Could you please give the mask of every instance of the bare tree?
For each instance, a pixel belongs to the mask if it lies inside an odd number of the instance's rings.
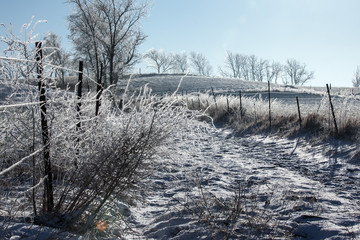
[[[283,66],[280,63],[276,62],[272,62],[272,63],[267,65],[266,70],[266,77],[268,81],[272,82],[277,83],[277,81],[281,74],[283,70]]]
[[[270,63],[269,60],[259,58],[254,55],[249,55],[235,54],[230,51],[227,51],[225,57],[225,64],[224,68],[219,67],[219,71],[222,76],[227,77],[241,78],[246,80],[261,81],[273,81],[277,82],[278,78],[280,77],[283,70],[283,66],[279,63],[275,62]]]
[[[302,85],[314,78],[314,73],[315,72],[306,70],[306,65],[304,64],[300,64],[297,60],[293,59],[288,59],[286,64],[284,68],[287,78],[285,80],[286,83],[290,81],[291,84],[296,85]]]
[[[231,71],[231,74],[228,74],[235,78],[238,78],[239,76],[239,72],[236,66],[236,63],[235,54],[229,51],[226,52],[225,61],[225,67]]]
[[[222,75],[224,76],[238,78],[242,78],[246,80],[256,79],[260,75],[257,71],[259,70],[259,66],[257,66],[257,58],[253,55],[254,56],[250,56],[239,54],[235,54],[229,51],[226,52],[225,61],[225,69],[219,68]],[[253,65],[250,64],[250,58],[252,61]]]
[[[212,67],[207,59],[203,54],[199,53],[191,52],[190,55],[190,60],[192,64],[192,66],[195,72],[200,75],[206,76],[210,76],[212,71]]]
[[[139,5],[135,0],[68,0],[68,2],[74,5],[74,12],[68,17],[70,33],[70,37],[74,44],[76,50],[80,56],[87,58],[90,62],[97,79],[100,79],[100,65],[105,63],[101,53],[104,53],[108,68],[109,83],[114,85],[117,81],[117,76],[132,66],[142,58],[137,53],[138,46],[144,41],[146,37],[142,32],[139,25],[140,21],[147,13],[147,2],[142,1]]]
[[[162,50],[158,51],[155,49],[151,49],[147,51],[147,52],[143,57],[147,60],[148,66],[156,70],[158,74],[167,72],[168,71],[172,69],[174,65],[174,58],[172,54],[168,53],[166,53]]]
[[[355,71],[354,77],[352,81],[354,87],[360,87],[360,66],[357,66],[356,73]]]
[[[65,75],[66,71],[63,69],[66,67],[70,64],[70,54],[65,51],[61,46],[61,42],[59,36],[53,33],[49,33],[44,39],[44,55],[47,56],[47,60],[53,65],[57,66],[58,67],[54,69],[55,73],[55,77],[58,77],[62,83],[65,83]]]
[[[231,73],[232,72],[227,71],[227,70],[220,66],[218,66],[218,70],[219,74],[223,77],[231,77],[229,78],[233,77]]]
[[[157,71],[158,74],[162,73],[161,72],[161,66],[162,64],[160,59],[159,52],[155,49],[151,49],[147,51],[147,52],[143,57],[146,61],[148,65],[148,67],[153,68]]]
[[[246,80],[250,80],[251,72],[250,73],[249,62],[249,57],[246,55],[238,55],[238,60],[240,65],[241,77]]]
[[[220,71],[223,76],[227,77],[240,78],[241,76],[241,70],[240,55],[238,54],[233,54],[232,52],[228,51],[226,51],[225,62],[225,67],[224,71],[220,66],[219,69]]]
[[[75,0],[69,0],[68,2],[75,5],[75,9],[73,13],[68,16],[70,35],[69,37],[72,41],[74,45],[77,58],[84,58],[85,61],[89,63],[88,67],[95,75],[97,81],[100,77],[100,66],[102,62],[100,56],[100,54],[103,50],[97,38],[98,24],[97,19],[99,19],[98,13],[87,1]]]
[[[268,68],[269,64],[268,60],[260,59],[259,59],[256,65],[255,69],[256,77],[255,79],[258,81],[264,81],[264,80],[266,76],[266,69]]]
[[[250,55],[248,58],[248,65],[251,79],[248,80],[256,81],[257,77],[257,70],[258,58],[254,55]]]
[[[176,72],[180,72],[183,73],[187,72],[187,71],[189,67],[188,61],[188,57],[186,53],[184,52],[180,53],[176,53],[173,57],[173,63],[174,69]]]

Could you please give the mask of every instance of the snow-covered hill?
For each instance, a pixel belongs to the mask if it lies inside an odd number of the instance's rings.
[[[268,91],[268,82],[250,81],[236,78],[214,77],[199,76],[195,75],[173,74],[143,74],[141,75],[127,75],[118,81],[118,88],[123,89],[125,88],[130,78],[130,88],[136,89],[147,84],[152,90],[155,93],[171,93],[178,89],[179,93],[186,92],[195,92],[199,91],[203,92],[208,91],[212,88],[216,91],[224,91],[235,92],[240,90],[245,92],[254,91]],[[303,93],[322,94],[326,93],[326,86],[308,87],[310,86],[295,86],[271,83],[271,90],[274,91],[297,92]],[[331,90],[332,94],[340,95],[353,94],[359,94],[359,88],[349,88],[333,87]]]
[[[263,82],[246,81],[241,79],[230,78],[210,77],[189,75],[171,74],[147,74],[143,75],[135,75],[131,77],[130,87],[135,89],[147,84],[152,89],[154,93],[174,92],[179,86],[178,92],[186,91],[190,92],[201,91],[201,92],[208,91],[212,88],[216,90],[227,90],[231,91],[246,90],[261,90],[266,91],[268,86],[267,83]],[[120,88],[125,88],[130,77],[126,77],[120,80],[118,84]],[[272,84],[272,87],[280,87],[276,84]]]

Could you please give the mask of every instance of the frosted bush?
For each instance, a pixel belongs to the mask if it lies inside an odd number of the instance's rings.
[[[58,79],[50,78],[55,67],[49,64],[44,56],[42,79],[47,87],[47,112],[46,117],[48,121],[50,154],[54,200],[54,209],[48,212],[44,207],[43,199],[44,175],[43,144],[40,123],[40,106],[38,93],[34,43],[35,37],[30,34],[25,41],[11,33],[5,38],[0,39],[10,46],[1,57],[1,67],[0,87],[7,90],[1,100],[0,111],[0,160],[0,194],[7,197],[1,201],[0,213],[7,216],[8,221],[17,216],[32,219],[33,222],[57,228],[66,228],[78,231],[86,231],[95,227],[95,223],[101,220],[102,214],[112,200],[126,201],[122,199],[134,187],[151,173],[156,167],[152,159],[171,131],[182,125],[183,120],[189,116],[183,104],[172,99],[160,99],[152,95],[150,90],[146,87],[134,93],[125,92],[121,97],[123,101],[123,108],[118,108],[109,89],[103,91],[99,115],[95,116],[96,93],[90,92],[81,98],[81,113],[76,111],[77,98],[76,93],[56,88]],[[20,203],[14,200],[20,195],[28,197],[27,203]],[[1,224],[0,234],[6,234],[6,224]],[[10,207],[6,199],[13,199]],[[69,69],[74,73],[78,71]],[[28,25],[23,26],[28,29]]]

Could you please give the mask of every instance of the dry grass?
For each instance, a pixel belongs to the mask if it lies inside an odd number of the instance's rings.
[[[334,138],[353,141],[359,141],[360,122],[359,107],[354,100],[346,98],[342,101],[337,101],[335,106],[337,106],[335,114],[338,127],[338,133],[335,132],[333,120],[328,103],[327,98],[324,97],[320,104],[312,109],[302,109],[301,124],[300,123],[298,113],[296,107],[291,107],[276,100],[271,100],[271,126],[269,119],[269,104],[267,100],[261,99],[242,97],[242,108],[240,109],[239,98],[232,96],[216,96],[216,102],[211,94],[207,93],[203,94],[195,94],[186,96],[186,100],[189,109],[198,111],[207,117],[202,116],[203,121],[211,119],[214,123],[222,125],[228,125],[232,127],[242,134],[259,133],[264,133],[279,134],[283,136],[306,135],[311,138],[319,138],[323,139]]]

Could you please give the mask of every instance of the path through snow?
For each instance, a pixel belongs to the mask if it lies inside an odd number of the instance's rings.
[[[138,234],[125,236],[129,239],[180,239],[245,238],[312,239],[348,239],[360,237],[360,185],[360,167],[347,164],[337,153],[351,148],[347,146],[340,146],[336,149],[323,145],[311,148],[302,141],[260,136],[238,137],[230,129],[217,129],[209,124],[192,120],[189,124],[189,130],[177,134],[166,147],[165,154],[158,159],[160,165],[159,169],[144,186],[144,201],[139,201],[135,207],[131,207],[130,225]],[[229,220],[239,204],[241,209],[233,222]],[[325,149],[330,155],[324,156]],[[237,200],[238,205],[233,204]]]

